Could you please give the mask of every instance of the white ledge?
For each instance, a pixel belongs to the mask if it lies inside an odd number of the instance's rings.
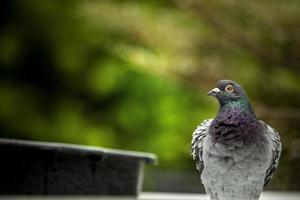
[[[209,200],[208,196],[204,194],[176,193],[159,193],[145,192],[140,195],[138,199],[145,200]],[[298,192],[263,192],[259,200],[300,200],[300,193]]]
[[[209,200],[208,196],[204,194],[179,193],[171,193],[151,192],[142,192],[138,198],[134,197],[126,197],[118,196],[120,197],[104,196],[0,196],[0,199],[11,200]],[[259,200],[300,200],[300,192],[271,192],[263,192]]]

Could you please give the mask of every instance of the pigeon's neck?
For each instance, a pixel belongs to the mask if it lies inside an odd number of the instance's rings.
[[[219,112],[211,124],[210,131],[215,138],[220,141],[225,141],[234,140],[247,137],[252,135],[252,136],[258,133],[260,123],[255,115],[253,110],[251,106],[248,102],[231,102],[227,104],[220,106]]]
[[[247,116],[249,118],[257,119],[252,107],[249,102],[250,101],[245,100],[241,100],[239,101],[235,101],[229,102],[223,105],[220,105],[218,115],[224,115],[224,114],[232,116],[241,115]]]

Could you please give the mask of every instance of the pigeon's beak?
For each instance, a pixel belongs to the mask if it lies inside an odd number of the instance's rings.
[[[215,88],[211,90],[210,90],[207,95],[210,96],[217,96],[217,95],[221,90],[219,88]]]

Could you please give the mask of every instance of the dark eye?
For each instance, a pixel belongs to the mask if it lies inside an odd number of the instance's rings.
[[[229,84],[230,85],[228,85],[225,87],[225,91],[229,93],[232,93],[234,90],[233,86]]]

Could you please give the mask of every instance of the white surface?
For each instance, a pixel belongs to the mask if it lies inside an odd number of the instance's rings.
[[[203,194],[187,194],[177,193],[179,194],[173,193],[153,193],[143,192],[139,197],[139,199],[144,200],[209,200],[208,196]],[[280,192],[263,192],[259,200],[300,200],[300,193]]]
[[[208,200],[210,199],[206,196],[208,195],[200,194],[193,194],[187,193],[189,194],[179,193],[159,193],[149,192],[145,192],[141,194],[140,194],[138,198],[132,197],[114,197],[92,196],[38,196],[0,196],[0,199],[11,200]],[[282,192],[264,192],[259,200],[300,200],[300,193]]]

